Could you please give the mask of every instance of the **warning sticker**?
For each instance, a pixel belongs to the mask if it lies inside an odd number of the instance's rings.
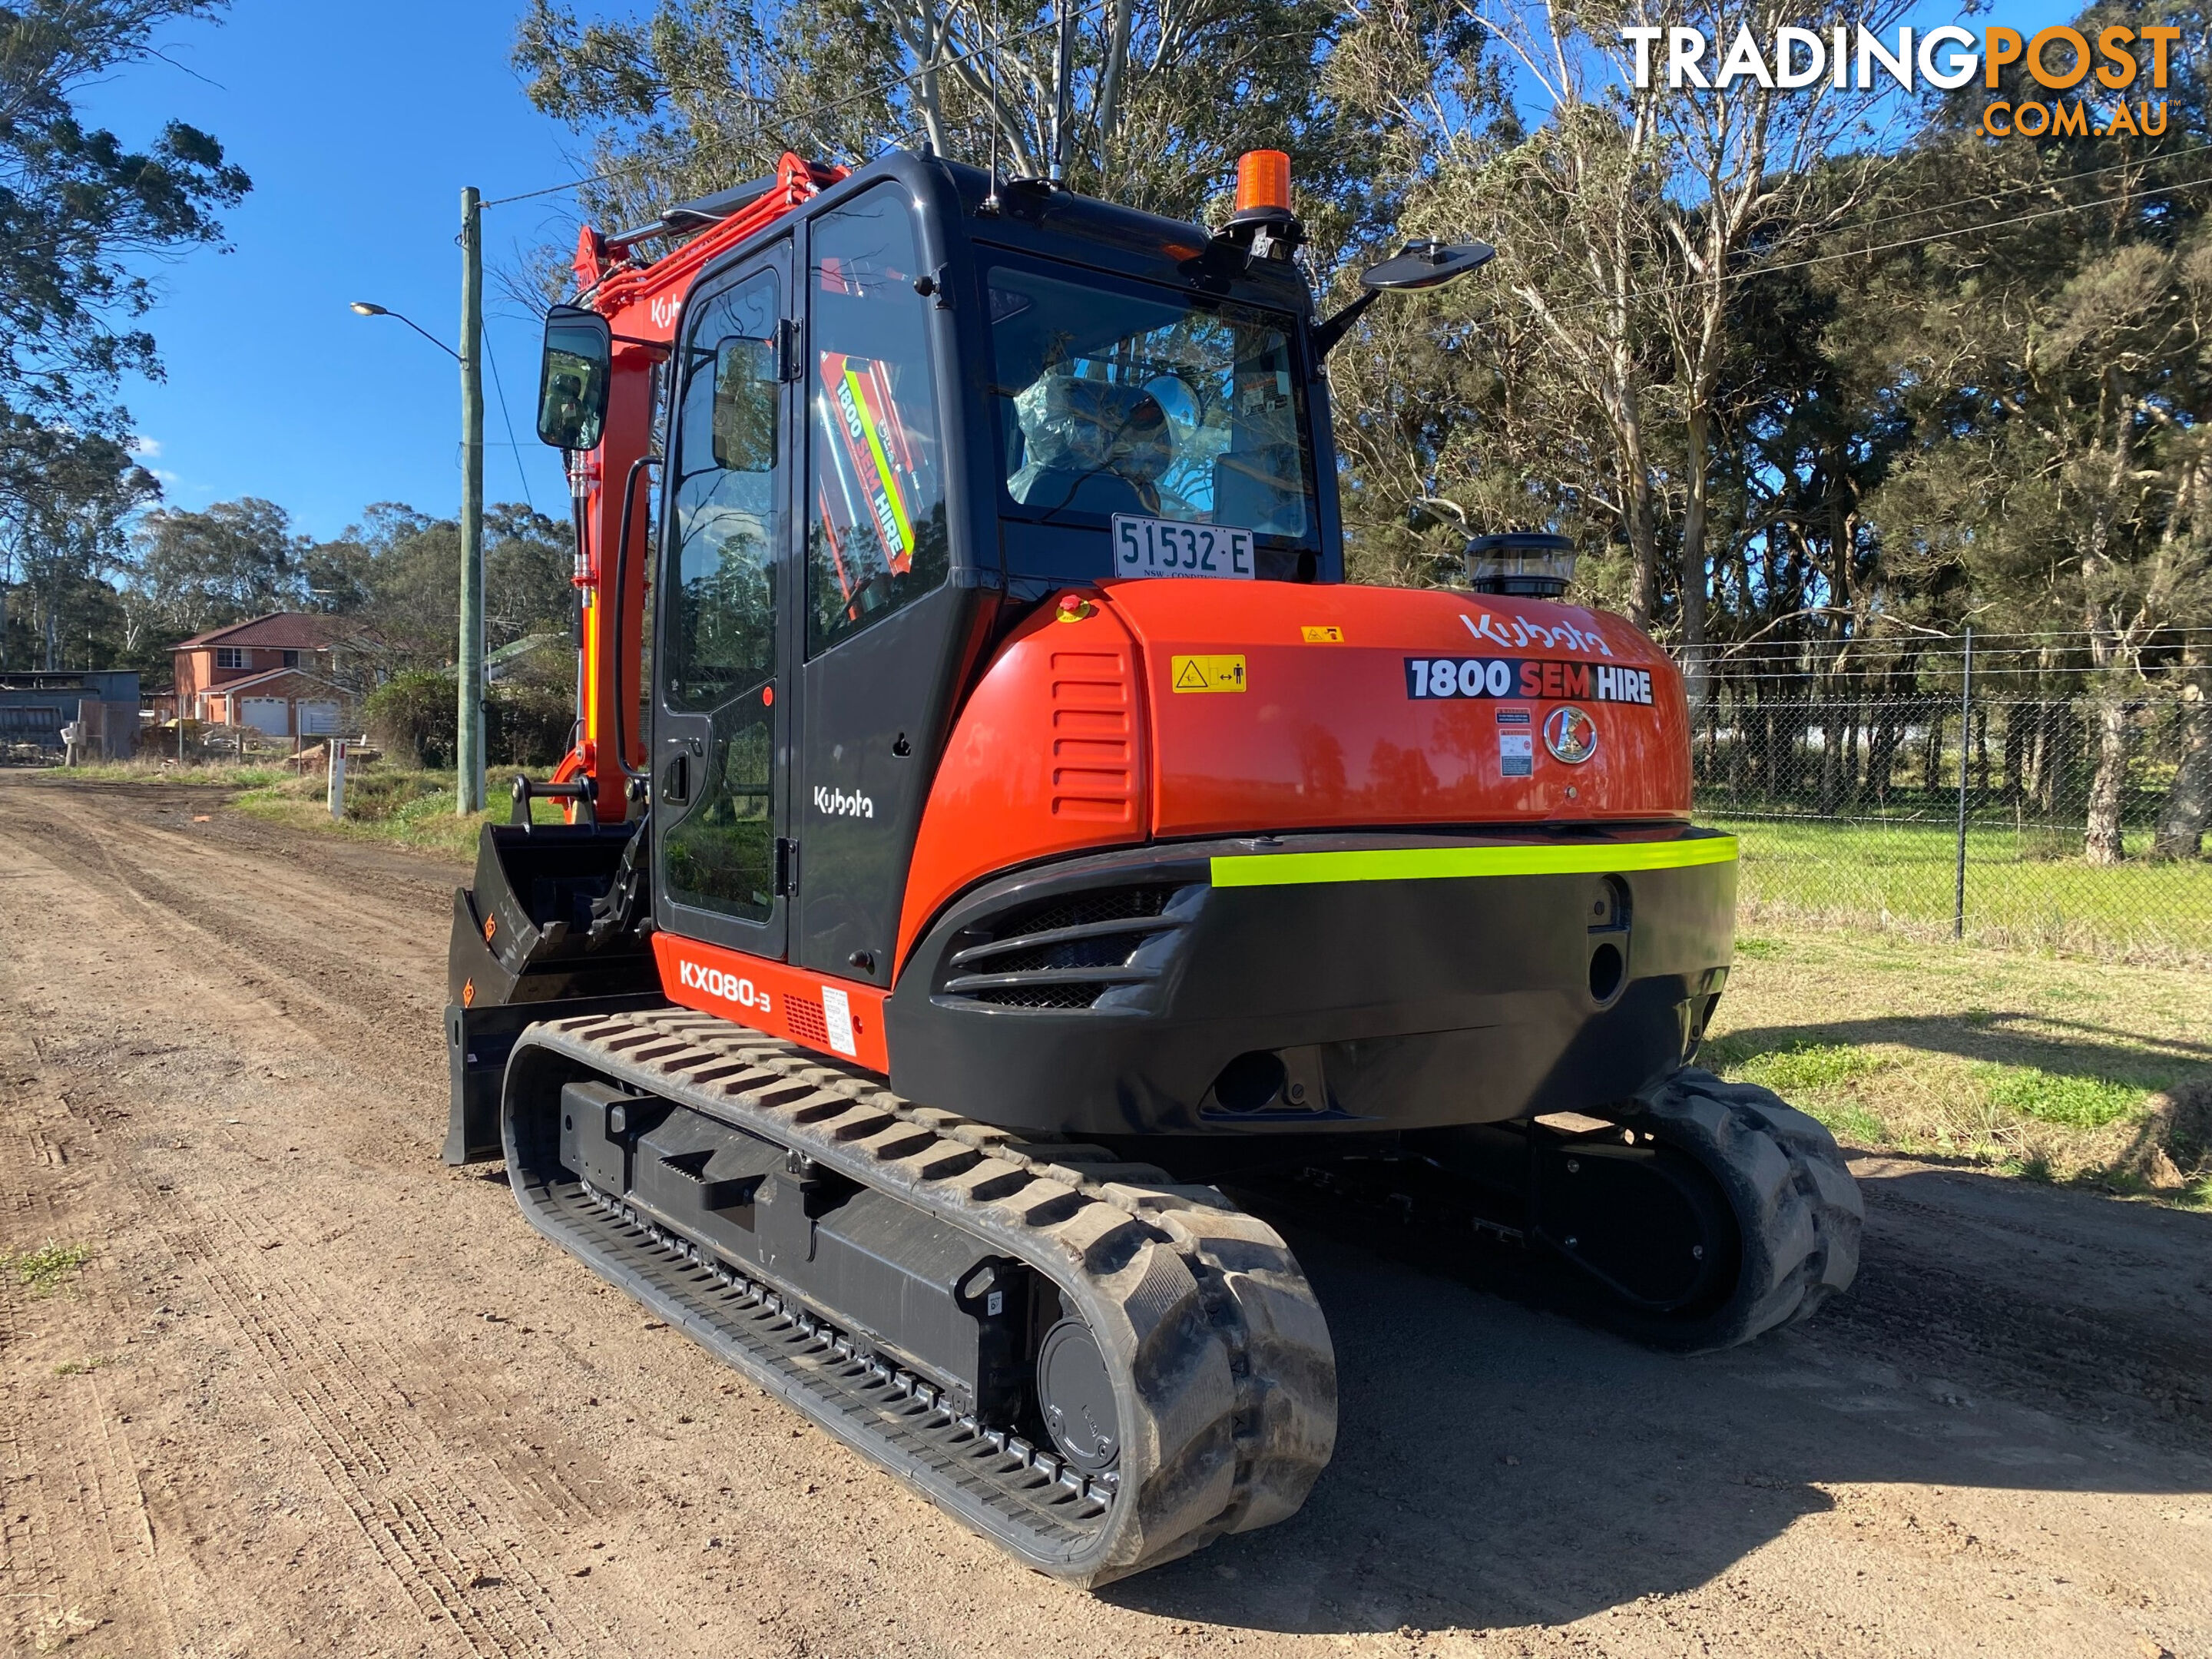
[[[1500,774],[1502,777],[1528,777],[1533,775],[1533,733],[1527,731],[1516,732],[1498,732]]]
[[[1247,689],[1246,658],[1242,655],[1172,655],[1170,669],[1171,690],[1177,693],[1242,693]]]
[[[856,1045],[848,994],[841,988],[824,986],[822,990],[824,1020],[830,1045],[837,1053],[849,1056],[856,1055]]]
[[[1304,625],[1301,630],[1304,641],[1309,643],[1345,643],[1345,635],[1342,629],[1335,625]]]

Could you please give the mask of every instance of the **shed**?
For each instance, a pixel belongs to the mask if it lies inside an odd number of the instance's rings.
[[[83,724],[86,751],[102,759],[125,759],[134,754],[139,726],[139,678],[136,671],[86,671],[0,672],[0,750],[25,746],[58,753],[64,750],[63,727],[74,721]]]

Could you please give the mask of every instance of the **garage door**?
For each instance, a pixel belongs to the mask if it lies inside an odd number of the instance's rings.
[[[339,705],[335,702],[303,702],[297,704],[301,733],[307,735],[325,735],[337,733],[339,729]]]
[[[289,735],[289,718],[287,701],[282,698],[246,697],[241,700],[241,723],[265,734],[281,737]]]

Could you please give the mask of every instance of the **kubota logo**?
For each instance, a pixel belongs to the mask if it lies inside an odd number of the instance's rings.
[[[1573,765],[1585,763],[1595,753],[1598,744],[1597,729],[1590,714],[1580,708],[1568,704],[1554,709],[1545,720],[1542,729],[1547,748],[1554,757],[1564,763]]]
[[[771,1011],[769,993],[756,987],[751,980],[723,972],[686,959],[679,964],[679,983],[684,987],[701,990],[708,994],[764,1014]]]
[[[817,811],[828,816],[840,816],[872,819],[875,811],[872,798],[860,792],[848,793],[822,785],[813,790],[813,804]]]

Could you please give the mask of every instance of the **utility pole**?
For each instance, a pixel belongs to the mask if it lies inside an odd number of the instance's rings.
[[[483,741],[483,540],[484,410],[481,366],[483,276],[480,193],[471,185],[462,191],[463,227],[460,240],[464,257],[459,362],[462,395],[464,465],[461,505],[461,565],[457,679],[457,813],[465,816],[483,810],[485,799]]]
[[[1072,64],[1074,39],[1075,15],[1067,0],[1058,0],[1058,36],[1050,138],[1049,180],[1054,185],[1064,185],[1072,122],[1070,106]]]

